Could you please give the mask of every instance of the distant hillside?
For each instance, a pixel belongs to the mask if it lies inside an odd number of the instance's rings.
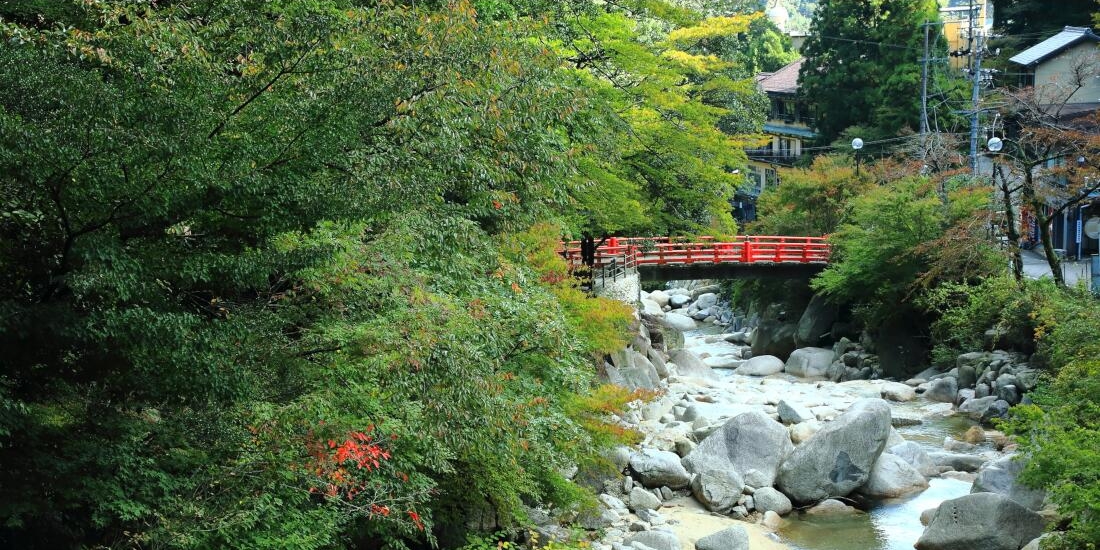
[[[808,31],[813,14],[819,0],[672,0],[676,3],[698,9],[709,15],[727,15],[733,13],[744,13],[756,10],[764,11],[775,5],[777,2],[788,10],[790,17],[787,26],[787,31]]]
[[[810,24],[814,11],[817,6],[817,0],[778,0],[780,4],[786,7],[790,15],[790,19],[787,26],[787,31],[800,31],[805,32],[809,30]],[[768,5],[772,2],[764,1],[763,4]]]

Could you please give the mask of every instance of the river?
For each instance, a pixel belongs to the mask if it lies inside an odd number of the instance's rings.
[[[859,503],[866,513],[837,516],[810,516],[796,511],[787,517],[777,533],[782,542],[797,550],[910,550],[925,528],[919,518],[922,511],[938,506],[941,502],[969,494],[972,482],[947,478],[931,478],[927,490],[905,498],[880,501],[866,501]],[[906,403],[889,402],[895,416],[921,420],[919,424],[897,428],[898,432],[906,440],[916,442],[928,452],[942,451],[945,437],[959,438],[976,423],[964,417],[950,415],[950,405],[919,399]],[[706,327],[685,333],[685,347],[701,356],[716,356],[731,353],[738,347],[723,341],[706,343],[706,336],[722,333],[718,327]],[[833,382],[803,381],[787,377],[790,382],[804,390],[826,388]],[[751,378],[734,374],[728,370],[716,369],[723,381],[735,385]],[[990,451],[992,447],[979,447],[978,451]]]

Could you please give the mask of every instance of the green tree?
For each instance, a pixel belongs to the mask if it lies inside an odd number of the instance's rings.
[[[928,263],[927,252],[920,246],[939,237],[943,231],[944,217],[940,200],[929,183],[923,179],[909,178],[874,188],[852,201],[850,217],[830,239],[834,246],[834,258],[826,269],[811,282],[814,289],[838,302],[864,306],[864,321],[871,323],[885,319],[902,304],[907,303],[914,284]]]
[[[512,525],[524,520],[523,504],[577,504],[584,496],[559,473],[568,465],[593,466],[597,447],[631,437],[598,419],[634,396],[595,387],[593,358],[623,343],[631,317],[625,307],[586,298],[570,286],[555,250],[558,234],[592,222],[621,229],[729,228],[727,197],[743,157],[740,138],[719,131],[717,123],[754,95],[750,82],[731,79],[722,59],[688,52],[686,39],[746,30],[748,19],[709,21],[659,1],[612,5],[531,1],[365,2],[354,0],[139,2],[0,3],[0,348],[6,350],[0,380],[1,545],[16,547],[334,548],[381,540],[395,546],[457,540],[474,516]],[[543,19],[562,12],[576,18],[562,28]],[[564,217],[572,226],[538,223]]]
[[[831,141],[849,126],[861,125],[874,127],[884,134],[894,135],[904,127],[919,128],[921,70],[919,62],[923,49],[923,23],[938,21],[937,3],[933,0],[825,0],[819,3],[803,53],[807,59],[800,75],[800,89],[817,113],[816,126],[825,142]],[[940,37],[932,51],[940,51],[943,42]]]
[[[763,100],[749,79],[730,75],[733,64],[717,56],[691,49],[700,43],[747,32],[751,19],[746,16],[674,19],[668,23],[671,31],[657,33],[656,42],[641,35],[641,24],[619,10],[608,10],[576,18],[571,27],[563,31],[557,46],[561,55],[572,64],[571,75],[577,88],[590,89],[601,116],[569,129],[572,135],[586,135],[605,145],[583,162],[575,183],[582,190],[574,224],[598,222],[594,230],[613,231],[627,226],[658,233],[693,232],[733,233],[737,230],[730,213],[729,200],[742,179],[732,172],[745,166],[744,148],[752,139],[746,134],[724,132],[723,127],[742,132],[762,124],[759,113]],[[637,203],[648,218],[642,226],[628,207],[615,221],[602,222],[587,213],[606,208],[599,203],[613,197],[634,198],[632,202],[621,202],[620,207]]]
[[[480,21],[469,3],[410,6],[342,1],[291,0],[286,2],[183,3],[75,2],[66,10],[0,21],[0,344],[6,352],[0,380],[0,481],[9,495],[0,506],[0,544],[16,547],[126,546],[331,548],[354,540],[431,541],[444,525],[464,526],[467,515],[489,507],[507,523],[523,518],[519,503],[575,500],[556,468],[583,460],[591,447],[590,420],[566,413],[575,396],[591,389],[590,351],[600,346],[576,334],[567,308],[525,262],[505,256],[494,242],[569,204],[570,141],[558,130],[586,107],[561,71],[561,60],[531,39],[538,27],[531,21]],[[586,317],[594,334],[615,334],[624,316]]]
[[[781,170],[782,185],[768,188],[759,198],[758,207],[760,213],[759,220],[751,226],[752,232],[758,234],[820,236],[834,233],[849,216],[852,200],[872,188],[872,178],[870,172],[864,172],[860,178],[855,176],[853,167],[847,159],[838,155],[824,155],[815,158],[811,167]]]

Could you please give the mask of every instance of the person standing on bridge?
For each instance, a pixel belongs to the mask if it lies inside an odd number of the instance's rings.
[[[594,267],[595,263],[597,249],[604,244],[608,237],[604,236],[599,243],[596,243],[593,237],[586,233],[582,235],[581,244],[581,255],[582,263],[590,268]]]

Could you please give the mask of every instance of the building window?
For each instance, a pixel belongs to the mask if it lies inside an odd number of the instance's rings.
[[[765,187],[773,187],[778,185],[778,176],[776,170],[771,168],[765,168]]]
[[[802,102],[798,102],[798,115],[799,121],[808,126],[812,126],[814,122],[813,109],[809,106]]]
[[[782,101],[783,105],[782,118],[785,122],[791,123],[795,122],[797,118],[796,111],[796,103],[792,101]]]
[[[780,157],[789,157],[793,156],[794,147],[793,146],[793,140],[789,138],[779,138],[779,149],[778,153]]]

